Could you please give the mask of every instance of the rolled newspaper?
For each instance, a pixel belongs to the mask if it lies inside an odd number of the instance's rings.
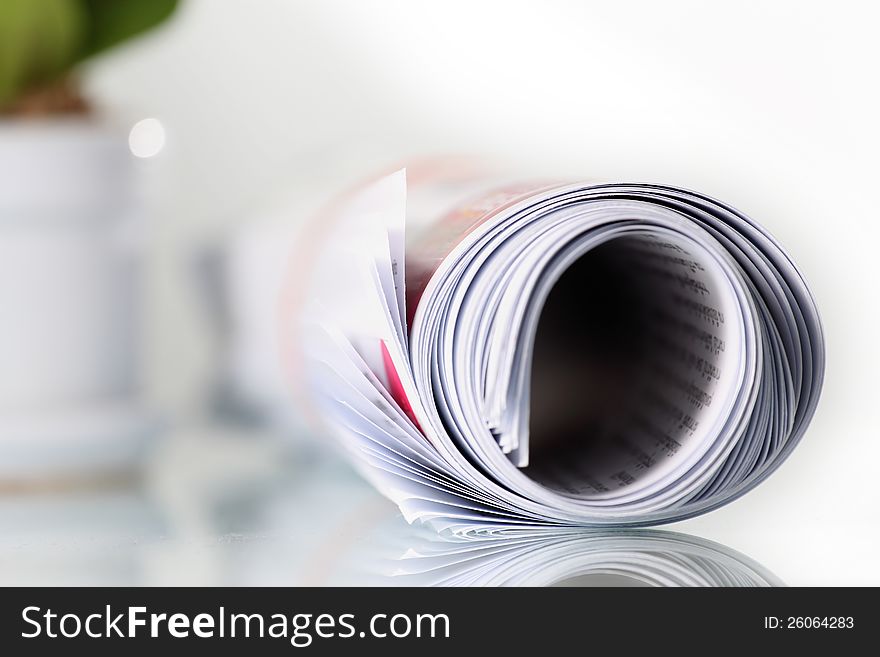
[[[781,464],[800,440],[817,406],[824,370],[823,336],[816,306],[800,273],[780,246],[761,226],[730,206],[696,192],[654,184],[541,182],[525,184],[460,176],[407,186],[406,172],[398,171],[351,192],[321,218],[307,252],[296,257],[296,293],[288,297],[290,355],[312,404],[371,483],[399,505],[406,519],[427,521],[437,529],[464,534],[492,524],[634,526],[672,522],[714,509],[753,488]]]

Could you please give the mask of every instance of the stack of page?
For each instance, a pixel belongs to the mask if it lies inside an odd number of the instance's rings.
[[[823,336],[815,304],[797,268],[775,240],[755,222],[728,205],[698,193],[661,185],[618,183],[515,183],[488,179],[412,180],[401,170],[350,192],[321,217],[295,263],[297,292],[286,300],[296,319],[285,331],[295,348],[289,359],[302,375],[312,408],[326,421],[365,476],[398,505],[408,521],[422,520],[442,531],[468,535],[521,525],[633,526],[671,522],[711,510],[747,492],[775,470],[798,443],[816,408],[824,370]]]

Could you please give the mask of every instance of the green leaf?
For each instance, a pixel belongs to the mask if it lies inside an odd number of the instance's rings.
[[[148,30],[166,20],[174,11],[178,3],[177,0],[80,0],[88,19],[88,30],[80,58],[88,57]]]
[[[0,5],[0,107],[6,104],[27,88],[52,79],[66,71],[77,58],[85,42],[86,18],[80,0],[1,0]]]

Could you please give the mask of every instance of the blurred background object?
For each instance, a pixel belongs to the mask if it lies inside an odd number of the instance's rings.
[[[131,154],[145,156],[142,145],[136,150],[126,139],[145,141],[137,124],[128,136],[115,118],[103,117],[81,93],[76,77],[78,63],[161,23],[174,10],[175,1],[9,0],[0,6],[0,304],[3,314],[0,323],[0,481],[20,483],[117,471],[131,465],[152,422],[138,395],[137,314],[140,308],[137,173]]]
[[[25,0],[7,0],[0,9],[0,107],[7,114],[28,117],[39,115],[80,114],[89,107],[73,77],[76,64],[163,22],[174,10],[178,0],[44,0],[36,3]]]
[[[193,272],[213,335],[217,350],[216,363],[209,379],[207,407],[212,414],[230,421],[256,426],[274,426],[277,430],[290,435],[304,429],[291,395],[289,375],[283,364],[279,316],[286,278],[300,227],[288,202],[277,201],[274,207],[268,206],[254,212],[247,221],[219,239],[211,241],[199,249],[193,263]]]
[[[300,428],[277,358],[277,291],[301,226],[335,194],[379,170],[436,154],[473,153],[528,167],[543,176],[668,182],[729,200],[765,224],[796,258],[817,298],[828,335],[828,373],[820,409],[798,452],[771,480],[726,510],[678,526],[748,553],[791,584],[879,583],[880,494],[870,476],[841,474],[841,486],[828,486],[828,473],[854,473],[854,465],[880,458],[875,377],[879,364],[876,250],[880,235],[872,194],[878,172],[880,89],[872,80],[880,46],[873,33],[880,7],[860,2],[703,3],[695,0],[603,2],[592,0],[414,2],[322,0],[187,0],[174,9],[164,1],[4,0],[0,5],[0,358],[0,481],[55,471],[50,462],[130,464],[140,442],[124,437],[152,435],[138,480],[95,492],[25,492],[6,485],[0,506],[2,581],[72,581],[88,562],[130,574],[129,583],[221,583],[233,571],[240,583],[299,582],[296,555],[344,550],[364,503],[394,513]],[[52,439],[52,448],[12,453],[34,433]],[[288,489],[265,507],[252,503],[275,486]],[[26,119],[23,107],[68,107]],[[157,409],[164,423],[159,433],[148,409]],[[237,571],[226,557],[249,566]]]

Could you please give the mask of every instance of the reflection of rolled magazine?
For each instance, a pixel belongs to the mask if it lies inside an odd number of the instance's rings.
[[[636,585],[701,587],[752,587],[783,586],[781,580],[755,561],[723,545],[699,538],[671,532],[650,530],[601,531],[566,528],[555,530],[543,528],[498,533],[473,540],[446,540],[428,536],[416,541],[395,564],[387,583],[395,585],[433,586],[517,586]]]
[[[408,193],[405,172],[397,172],[347,197],[321,223],[322,236],[309,242],[308,267],[300,278],[297,339],[312,401],[354,456],[366,476],[401,507],[405,517],[460,532],[489,523],[633,525],[673,521],[710,510],[739,496],[769,475],[794,449],[816,408],[824,369],[823,339],[816,308],[799,272],[771,236],[733,208],[698,194],[666,186],[633,184],[551,184],[484,187],[468,182]],[[436,217],[428,226],[403,235],[406,212]]]

